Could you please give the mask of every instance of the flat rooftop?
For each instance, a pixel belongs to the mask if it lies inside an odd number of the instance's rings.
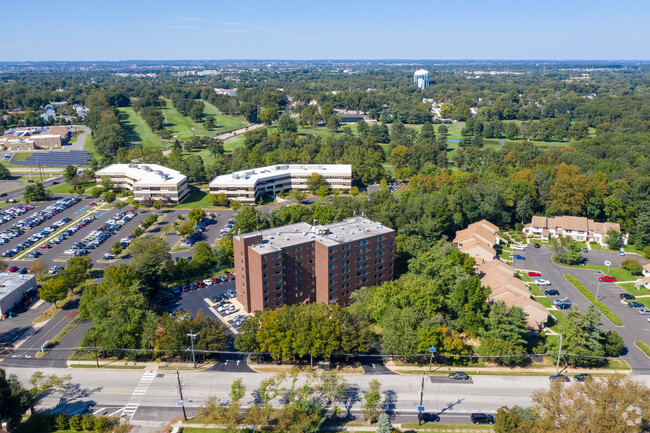
[[[33,274],[17,274],[4,272],[0,274],[0,299],[4,298],[24,284],[26,282],[35,277]]]
[[[262,254],[274,251],[278,251],[283,248],[308,242],[315,241],[328,246],[333,246],[355,241],[369,237],[391,233],[393,230],[381,224],[362,217],[352,217],[340,222],[324,225],[312,225],[303,222],[285,226],[239,235],[244,239],[258,235],[262,235],[262,242],[251,246],[252,249]]]
[[[136,180],[135,183],[152,184],[162,184],[177,185],[188,177],[175,170],[156,164],[113,164],[95,172],[97,176],[116,174],[124,174]]]
[[[250,170],[244,170],[225,175],[215,177],[210,183],[210,185],[220,186],[225,185],[248,185],[253,186],[259,180],[285,175],[307,175],[313,173],[318,173],[324,176],[340,175],[351,177],[352,173],[351,165],[347,164],[279,164],[277,165],[262,167]]]

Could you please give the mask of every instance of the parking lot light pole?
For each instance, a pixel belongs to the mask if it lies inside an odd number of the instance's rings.
[[[597,287],[596,300],[597,301],[598,301],[599,293],[599,289],[601,282],[600,277],[598,283]]]
[[[196,368],[195,354],[194,349],[194,339],[200,334],[196,333],[188,333],[187,336],[191,338],[191,346],[193,363],[193,367]]]

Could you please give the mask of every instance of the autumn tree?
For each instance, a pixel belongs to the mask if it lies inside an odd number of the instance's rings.
[[[556,174],[555,182],[550,189],[549,196],[550,201],[548,208],[551,213],[558,215],[582,215],[587,205],[592,188],[589,176],[580,172],[580,167],[573,165],[567,165],[563,163],[558,166]]]

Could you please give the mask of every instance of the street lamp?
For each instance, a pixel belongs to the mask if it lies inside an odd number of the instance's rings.
[[[193,364],[194,368],[196,368],[195,354],[194,349],[194,339],[200,334],[196,333],[188,333],[187,336],[191,338],[191,345]]]
[[[596,300],[597,301],[598,301],[599,293],[599,288],[602,280],[599,278],[597,287]]]

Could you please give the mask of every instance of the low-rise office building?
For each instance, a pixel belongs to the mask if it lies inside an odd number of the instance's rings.
[[[62,126],[53,126],[51,127],[35,127],[13,128],[6,131],[0,139],[0,149],[12,151],[26,151],[51,148],[60,147],[68,141],[69,137],[69,132],[67,128]]]
[[[326,225],[299,223],[276,228],[233,236],[235,270],[237,274],[236,285],[237,298],[247,312],[276,308],[285,304],[316,302],[349,305],[351,293],[361,287],[377,285],[392,279],[394,271],[394,230],[362,217],[353,217],[340,222]]]
[[[315,173],[320,174],[324,179],[329,189],[337,189],[343,192],[349,191],[351,187],[352,175],[351,165],[347,164],[331,165],[305,164],[279,164],[272,166],[262,167],[251,170],[244,170],[225,175],[218,176],[211,181],[209,185],[211,194],[225,193],[230,200],[237,200],[243,203],[254,203],[259,197],[264,196],[274,197],[279,192],[294,189],[307,190],[307,177]]]
[[[36,292],[37,286],[35,275],[29,274],[18,274],[2,272],[0,275],[0,318],[5,316],[9,311],[22,301],[23,301],[30,291]]]
[[[116,187],[125,188],[134,192],[134,200],[139,201],[158,200],[169,203],[181,203],[189,194],[187,177],[178,171],[155,164],[114,164],[95,172],[97,185],[101,185],[102,178],[107,175]]]

